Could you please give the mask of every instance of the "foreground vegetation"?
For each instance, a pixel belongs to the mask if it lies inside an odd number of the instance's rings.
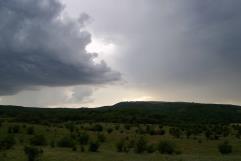
[[[177,118],[173,118],[174,121],[167,122],[167,119],[153,119],[153,116],[166,115],[168,111],[160,112],[161,110],[146,109],[143,111],[149,111],[146,116],[134,107],[130,108],[126,107],[122,104],[122,109],[111,109],[111,113],[104,106],[104,109],[81,109],[87,111],[79,116],[86,116],[81,119],[76,119],[75,109],[43,109],[25,108],[20,112],[21,107],[11,107],[0,108],[0,161],[58,161],[62,160],[67,161],[95,161],[99,160],[112,161],[241,161],[241,124],[237,122],[230,123],[231,118],[228,114],[222,121],[217,115],[225,111],[232,116],[240,115],[238,107],[231,107],[230,111],[225,108],[219,106],[214,109],[213,118],[206,117],[202,119],[197,119],[191,122],[192,114],[195,115],[196,111],[186,107],[186,120],[177,122],[184,113],[176,111]],[[97,122],[95,117],[91,119],[91,112],[93,117],[97,114],[106,116],[108,119],[112,118],[114,120]],[[118,114],[120,114],[119,118],[127,118],[122,121],[114,118]],[[185,107],[178,104],[178,110],[183,110]],[[141,117],[145,118],[147,123],[143,123]],[[44,111],[51,111],[47,114],[42,114]],[[208,113],[205,109],[198,109],[204,111],[204,113]],[[49,118],[53,113],[53,119]],[[143,105],[140,109],[144,108]]]

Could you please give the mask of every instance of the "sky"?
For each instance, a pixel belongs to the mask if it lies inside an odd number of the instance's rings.
[[[0,0],[0,104],[7,104],[40,107],[97,107],[105,105],[110,105],[123,101],[179,101],[234,104],[241,105],[241,1],[237,0],[151,0],[123,0],[119,1],[109,0],[9,0]]]

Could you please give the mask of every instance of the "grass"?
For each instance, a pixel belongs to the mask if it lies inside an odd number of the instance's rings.
[[[42,161],[241,161],[241,140],[231,135],[225,138],[221,138],[218,140],[207,140],[203,135],[197,136],[192,136],[189,140],[183,136],[182,138],[175,138],[166,132],[166,134],[161,136],[159,135],[151,135],[147,134],[141,135],[134,132],[137,128],[133,126],[130,130],[126,130],[123,125],[120,124],[120,130],[115,130],[115,124],[108,123],[103,123],[104,130],[100,132],[106,136],[106,142],[102,143],[98,152],[88,152],[86,145],[85,152],[81,152],[80,147],[77,145],[77,151],[74,151],[70,148],[66,148],[52,147],[49,145],[41,147],[44,152],[41,158]],[[29,140],[33,135],[27,135],[26,130],[28,126],[34,126],[35,132],[37,134],[41,134],[45,135],[49,143],[54,139],[55,142],[63,136],[70,135],[70,131],[61,124],[59,124],[48,126],[33,124],[4,122],[0,129],[0,139],[8,134],[8,127],[16,124],[20,126],[20,133],[14,134],[17,141],[17,143],[12,149],[0,152],[0,161],[27,161],[26,155],[24,153],[24,146],[29,144]],[[143,136],[147,139],[148,143],[152,143],[157,144],[161,140],[170,140],[176,144],[179,150],[183,153],[179,155],[164,155],[157,152],[150,154],[146,152],[142,154],[136,154],[133,150],[128,153],[121,153],[116,151],[116,143],[122,138],[134,139],[140,136]],[[228,155],[221,155],[218,150],[218,144],[225,140],[228,140],[233,147],[233,152]],[[75,125],[80,131],[84,131],[90,135],[91,140],[95,140],[97,137],[97,132],[86,130],[91,124],[86,123]],[[109,128],[114,128],[113,132],[109,134],[106,129]],[[164,129],[168,131],[169,126]],[[143,124],[138,126],[144,126]],[[157,126],[156,124],[151,126]]]
[[[55,148],[44,148],[44,154],[42,158],[43,161],[58,161],[62,160],[67,161],[103,161],[101,160],[108,161],[241,161],[241,159],[240,155],[230,155],[226,156],[218,155],[200,155],[196,154],[194,155],[190,154],[176,155],[169,156],[171,155],[163,155],[158,153],[148,154],[120,153],[115,152],[106,150],[96,153],[86,152],[82,153],[78,151],[76,152],[71,151],[71,149]],[[6,152],[8,156],[2,161],[26,161],[27,159],[23,152],[22,147],[15,147],[15,148]]]

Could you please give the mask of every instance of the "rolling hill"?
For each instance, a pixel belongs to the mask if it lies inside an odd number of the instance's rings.
[[[191,123],[241,123],[241,107],[239,106],[218,104],[202,104],[198,103],[176,102],[122,102],[116,104],[112,106],[107,106],[96,108],[36,108],[32,107],[10,106],[0,106],[0,118],[11,118],[15,120],[21,121],[36,122],[47,122],[78,121],[103,122],[109,122],[132,123],[163,123],[168,124]]]

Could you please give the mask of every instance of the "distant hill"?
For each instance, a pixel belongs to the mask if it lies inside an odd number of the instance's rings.
[[[46,122],[51,121],[51,122],[74,121],[82,121],[105,122],[135,123],[162,123],[169,124],[192,123],[241,123],[241,106],[228,105],[218,104],[203,104],[197,103],[175,102],[122,102],[116,104],[112,106],[108,106],[96,108],[80,108],[76,109],[70,108],[35,108],[31,107],[9,106],[0,106],[0,119],[5,117],[20,121],[37,122]]]

